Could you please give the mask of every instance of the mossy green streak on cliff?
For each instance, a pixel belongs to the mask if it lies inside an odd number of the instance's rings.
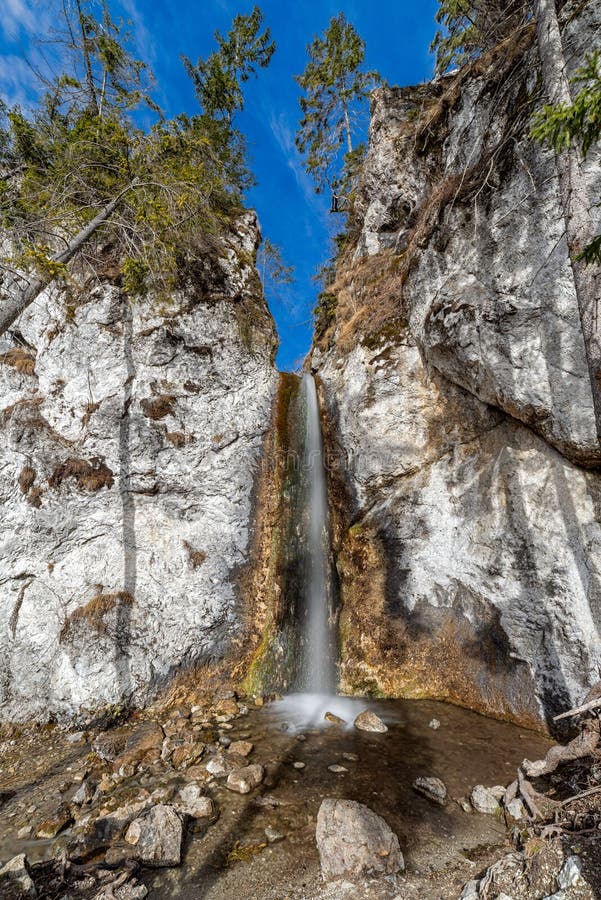
[[[264,578],[259,590],[260,600],[264,606],[263,621],[259,623],[262,633],[260,641],[252,655],[249,666],[240,688],[247,694],[259,694],[285,688],[286,673],[290,670],[293,647],[292,634],[288,623],[284,626],[286,616],[282,605],[287,577],[286,548],[289,544],[294,523],[292,498],[295,494],[299,476],[298,467],[294,465],[294,434],[296,429],[291,420],[300,385],[300,378],[290,373],[281,373],[275,407],[272,439],[260,489],[259,517],[262,533],[256,566],[264,570]]]

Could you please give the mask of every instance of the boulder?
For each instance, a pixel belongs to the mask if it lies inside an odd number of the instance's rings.
[[[126,765],[136,765],[144,760],[158,759],[161,753],[164,737],[163,728],[156,722],[149,721],[144,723],[138,728],[126,737],[124,750],[114,760],[113,767],[115,771]]]
[[[320,857],[322,876],[326,880],[343,876],[350,879],[371,876],[391,875],[404,870],[404,862],[397,837],[383,819],[366,806],[352,800],[326,799],[322,802],[317,819],[316,840]]]
[[[182,821],[173,807],[165,805],[157,805],[131,823],[125,835],[125,839],[134,849],[133,856],[140,862],[151,867],[167,867],[179,865],[181,861],[181,853],[183,833]]]
[[[87,778],[79,786],[73,795],[72,800],[73,803],[80,806],[89,802],[92,798],[94,794],[94,788],[91,782]]]
[[[242,794],[248,793],[260,784],[264,776],[264,770],[261,765],[256,764],[240,768],[230,774],[227,780],[226,785],[229,790]]]
[[[28,863],[25,854],[19,854],[8,861],[0,870],[0,897],[4,900],[21,900],[21,898],[32,897],[38,896],[34,883],[30,876]]]
[[[476,785],[472,790],[470,796],[470,802],[476,811],[485,814],[494,814],[499,811],[500,807],[497,799],[491,790],[482,785]]]
[[[515,798],[508,803],[506,807],[506,812],[508,816],[517,821],[527,818],[527,810],[522,800],[518,798]]]
[[[384,722],[371,710],[365,710],[357,716],[354,722],[354,726],[358,729],[365,731],[383,733],[388,731],[388,729]]]
[[[413,787],[415,791],[421,794],[430,800],[442,806],[446,804],[447,794],[447,788],[443,781],[435,777],[419,777],[413,782]]]

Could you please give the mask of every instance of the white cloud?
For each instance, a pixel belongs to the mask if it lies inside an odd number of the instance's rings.
[[[156,59],[157,55],[155,42],[151,34],[146,25],[144,16],[135,0],[120,0],[123,9],[132,22],[132,37],[138,53],[145,62],[152,64]]]
[[[19,35],[21,31],[30,32],[34,30],[39,20],[39,10],[34,9],[34,4],[28,0],[3,0],[2,16],[0,20],[0,28],[6,37],[12,39],[16,39]],[[42,7],[43,3],[38,3],[37,6]]]
[[[286,161],[288,167],[294,175],[298,187],[302,193],[305,200],[316,212],[322,213],[324,206],[323,201],[316,195],[312,181],[305,171],[294,141],[294,133],[285,120],[284,113],[277,115],[271,114],[269,121],[270,130]]]
[[[17,104],[23,107],[27,107],[35,97],[39,84],[32,70],[24,58],[14,55],[1,55],[0,60],[0,94],[9,106]]]

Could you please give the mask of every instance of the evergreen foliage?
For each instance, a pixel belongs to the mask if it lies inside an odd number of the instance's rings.
[[[440,0],[440,7],[436,14],[436,22],[442,26],[437,32],[430,49],[436,54],[436,74],[442,75],[452,68],[459,67],[481,55],[484,51],[493,47],[530,18],[531,13],[529,0]]]
[[[47,282],[58,275],[68,280],[67,269],[55,259],[62,249],[69,246],[104,209],[111,212],[77,252],[78,265],[87,273],[100,274],[108,267],[120,266],[124,287],[134,296],[152,291],[166,300],[182,282],[184,269],[205,253],[213,235],[220,233],[240,211],[244,190],[250,182],[242,136],[232,128],[232,114],[243,106],[242,85],[257,65],[267,65],[275,47],[256,33],[262,19],[258,9],[249,17],[237,17],[227,38],[218,37],[219,48],[213,56],[221,62],[229,77],[227,106],[210,105],[196,115],[165,119],[150,97],[151,73],[147,66],[132,55],[127,30],[113,20],[105,1],[99,6],[92,0],[72,0],[63,4],[63,30],[56,35],[64,70],[55,76],[40,75],[43,93],[32,111],[0,104],[0,225],[8,235],[10,250],[1,261],[5,285],[16,277],[24,287],[33,279]],[[145,103],[154,113],[154,124],[141,128],[133,112]]]
[[[223,119],[230,125],[236,112],[243,110],[244,102],[242,86],[252,75],[256,75],[257,68],[264,68],[268,65],[275,50],[275,43],[271,39],[269,27],[262,31],[263,15],[260,9],[255,6],[249,15],[236,15],[231,29],[225,37],[216,30],[215,37],[217,48],[205,61],[200,57],[195,66],[187,57],[183,57],[184,66],[194,85],[198,101],[205,115],[213,119]]]
[[[317,191],[321,193],[328,184],[336,192],[345,192],[351,189],[363,156],[363,147],[354,147],[354,141],[358,120],[364,110],[369,91],[381,80],[376,72],[363,71],[365,44],[353,25],[341,14],[332,18],[323,36],[315,38],[307,49],[309,57],[304,73],[295,79],[304,93],[300,100],[302,115],[296,138],[297,147],[305,157],[305,169],[315,181]]]
[[[583,157],[587,156],[591,149],[601,140],[601,56],[598,50],[587,57],[585,63],[577,72],[572,82],[577,89],[571,104],[546,105],[535,117],[532,132],[533,138],[550,145],[558,152],[567,149],[574,143],[579,147]],[[588,263],[601,263],[601,235],[598,235],[584,250],[582,256]]]

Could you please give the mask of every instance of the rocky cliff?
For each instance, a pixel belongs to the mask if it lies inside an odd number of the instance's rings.
[[[582,694],[598,677],[601,660],[601,462],[554,155],[529,138],[531,117],[542,98],[535,30],[531,25],[461,71],[414,89],[380,88],[373,95],[368,157],[349,230],[349,240],[325,309],[311,364],[320,377],[332,456],[331,497],[337,514],[336,547],[341,588],[342,685],[346,691],[369,690],[388,695],[441,698],[524,723],[538,724]],[[595,2],[563,6],[563,40],[571,72],[600,38],[601,10]],[[591,199],[601,195],[600,158],[591,157],[585,169]]]
[[[17,719],[63,715],[125,701],[142,704],[179,669],[221,657],[240,635],[243,619],[236,583],[248,556],[254,483],[275,392],[274,330],[252,261],[259,235],[254,214],[248,213],[207,258],[204,270],[195,272],[190,285],[164,309],[150,301],[130,303],[111,279],[87,289],[75,305],[64,291],[42,295],[0,347],[0,494],[3,512],[0,533],[0,698],[3,717]]]

